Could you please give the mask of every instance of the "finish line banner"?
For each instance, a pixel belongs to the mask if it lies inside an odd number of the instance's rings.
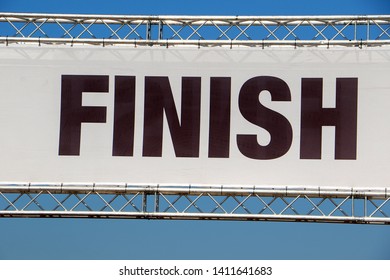
[[[0,46],[0,124],[1,128],[0,149],[1,155],[0,182],[106,182],[156,184],[256,185],[267,186],[283,185],[318,186],[385,187],[389,183],[390,139],[390,47],[354,48],[269,48],[264,50],[256,48],[226,48],[152,47],[32,46]]]

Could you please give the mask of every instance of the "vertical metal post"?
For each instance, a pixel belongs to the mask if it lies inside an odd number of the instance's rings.
[[[159,194],[160,193],[156,192],[154,194],[155,198],[154,196],[154,212],[157,213],[159,212]]]
[[[152,25],[150,19],[148,22],[147,20],[146,31],[146,38],[147,40],[151,40],[151,27]]]
[[[159,22],[159,31],[158,36],[159,40],[162,40],[163,38],[163,23],[161,19]]]
[[[364,217],[367,217],[367,196],[365,196],[364,199]]]
[[[147,192],[144,191],[143,193],[142,202],[142,209],[143,213],[146,213],[147,211]]]
[[[352,199],[351,204],[351,209],[352,207],[351,212],[351,216],[354,217],[355,217],[355,210],[354,212],[355,205],[354,204],[355,200],[353,195],[351,198]]]

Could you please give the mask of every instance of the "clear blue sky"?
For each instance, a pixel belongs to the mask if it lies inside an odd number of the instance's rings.
[[[390,259],[390,226],[296,223],[258,222],[171,221],[133,220],[55,219],[0,219],[0,259]],[[0,11],[7,12],[72,13],[147,15],[172,14],[211,15],[279,15],[390,14],[390,0],[335,0],[317,1],[309,0],[283,1],[279,0],[257,1],[244,0],[236,1],[229,0],[221,1],[200,0],[196,1],[164,1],[86,0],[82,1],[72,0],[0,0]]]
[[[141,1],[119,0],[85,0],[81,1],[77,0],[37,0],[33,1],[25,0],[0,0],[0,10],[12,12],[39,12],[58,13],[121,14],[144,14],[148,15],[171,14],[212,15],[303,15],[336,14],[380,14],[389,13],[390,7],[390,1],[384,0],[328,0],[324,1],[302,0],[271,0],[263,1],[243,0],[237,1],[233,0],[215,1],[206,0],[188,1],[181,1],[169,0],[161,1],[157,0]]]

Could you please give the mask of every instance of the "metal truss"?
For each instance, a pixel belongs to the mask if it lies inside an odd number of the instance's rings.
[[[132,186],[124,184],[24,184],[0,184],[0,217],[65,218],[120,218],[143,219],[222,220],[264,221],[328,222],[339,223],[378,224],[390,224],[390,190],[386,188],[377,189],[310,187],[305,188],[293,187],[260,187],[204,186],[168,186],[156,185]]]
[[[119,44],[172,46],[177,45],[216,46],[260,46],[264,47],[284,45],[297,46],[329,46],[333,45],[352,46],[370,46],[390,44],[390,15],[362,16],[123,16],[101,15],[41,14],[0,13],[0,43],[7,44],[15,43],[66,44],[119,45]]]

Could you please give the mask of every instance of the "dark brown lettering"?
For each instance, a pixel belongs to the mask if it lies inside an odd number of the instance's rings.
[[[61,115],[60,124],[59,155],[80,155],[81,127],[81,123],[106,123],[106,107],[90,106],[82,106],[82,92],[107,93],[109,81],[108,76],[76,75],[62,75],[61,90]]]
[[[267,130],[270,134],[271,139],[268,145],[264,146],[260,145],[257,140],[257,135],[249,135],[241,134],[237,135],[237,144],[240,152],[248,158],[265,160],[278,158],[287,153],[292,143],[292,136],[293,134],[291,125],[287,119],[282,115],[262,105],[259,100],[259,96],[261,92],[266,90],[270,92],[272,101],[291,101],[291,95],[288,85],[282,80],[276,77],[264,76],[261,76],[252,78],[245,82],[240,91],[239,96],[239,108],[242,115],[245,119],[254,124]]]
[[[163,113],[165,113],[168,124],[175,153],[177,157],[199,157],[200,125],[200,98],[201,100],[200,89],[201,81],[200,77],[182,77],[182,84],[181,120],[179,121],[168,77],[145,77],[144,131],[143,144],[143,156],[150,157],[162,157],[163,125]]]
[[[301,130],[300,159],[321,159],[322,126],[335,126],[335,159],[339,159],[352,160],[356,159],[357,139],[357,86],[358,82],[357,78],[336,78],[336,108],[322,108],[322,100],[323,82],[322,78],[302,78]]]
[[[113,156],[133,156],[134,138],[135,103],[135,76],[115,76],[115,90],[114,113],[113,142]]]
[[[210,107],[209,130],[209,145],[208,156],[211,158],[229,158],[230,136],[230,126],[231,104],[231,77],[212,77],[210,81]]]

